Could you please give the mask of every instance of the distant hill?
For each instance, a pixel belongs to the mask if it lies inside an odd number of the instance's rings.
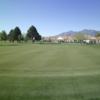
[[[92,30],[85,29],[79,32],[82,33],[90,35],[94,35],[92,36],[96,35],[97,31],[98,32],[100,31]]]
[[[78,32],[72,31],[67,31],[69,32],[64,32],[57,35],[55,36],[66,36],[66,35],[70,36],[76,34]]]
[[[97,32],[100,32],[100,31],[93,30],[86,29],[79,31],[70,31],[61,33],[55,36],[72,36],[78,33],[87,34],[88,35],[95,36]]]

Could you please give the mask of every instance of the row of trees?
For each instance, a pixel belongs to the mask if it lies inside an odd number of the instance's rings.
[[[73,36],[77,39],[75,40],[80,40],[78,41],[89,39],[89,37],[87,37],[92,35],[87,35],[84,33],[78,33]],[[100,32],[98,32],[93,36],[97,38],[100,37]]]
[[[6,31],[4,31],[0,32],[0,40],[7,41],[5,40],[9,40],[11,42],[18,41],[18,42],[22,41],[26,40],[25,41],[29,40],[33,40],[36,41],[34,40],[38,41],[41,40],[41,36],[38,32],[36,28],[32,25],[28,30],[25,36],[23,35],[19,27],[15,27],[13,30],[12,28],[8,34],[7,35]]]

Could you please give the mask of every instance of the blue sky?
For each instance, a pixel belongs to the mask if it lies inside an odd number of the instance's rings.
[[[65,32],[70,30],[77,31],[84,29],[93,29],[100,30],[100,0],[0,0],[0,31],[5,30],[8,32],[13,28],[16,26],[18,26],[21,28],[22,32],[26,33],[28,28],[32,25],[36,26],[36,29],[37,27],[39,33],[44,36],[58,34],[62,32]]]

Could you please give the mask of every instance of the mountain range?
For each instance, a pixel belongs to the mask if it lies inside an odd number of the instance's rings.
[[[95,36],[97,32],[100,32],[100,31],[95,30],[83,29],[85,30],[77,31],[70,31],[61,33],[55,36],[72,36],[78,33],[83,34],[94,36]]]

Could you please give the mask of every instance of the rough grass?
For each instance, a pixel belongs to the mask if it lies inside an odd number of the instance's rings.
[[[100,46],[92,45],[80,45],[54,44],[50,45],[44,44],[19,44],[16,46],[12,45],[8,45],[0,46],[0,100],[100,100]]]

